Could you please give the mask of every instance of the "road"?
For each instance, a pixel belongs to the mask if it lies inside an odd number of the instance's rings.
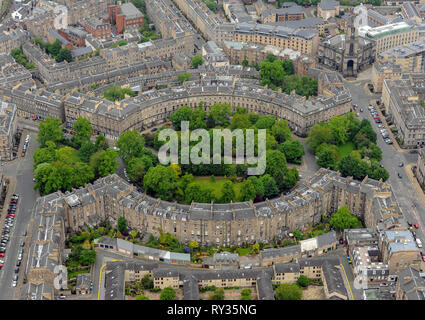
[[[374,130],[377,132],[377,145],[382,149],[382,159],[381,163],[391,175],[388,181],[392,185],[393,192],[404,215],[407,221],[419,224],[419,229],[415,231],[423,243],[425,239],[423,228],[425,225],[425,208],[423,204],[419,199],[417,192],[408,178],[404,169],[398,166],[401,161],[406,165],[416,163],[418,155],[407,152],[399,152],[391,145],[386,144],[383,140],[382,136],[377,125],[374,121],[367,108],[371,99],[379,98],[379,95],[370,95],[366,94],[363,88],[367,80],[355,82],[346,82],[345,84],[350,91],[354,103],[365,110],[359,114],[360,119],[366,119],[370,121]],[[397,172],[401,174],[402,178],[398,178]]]
[[[16,265],[18,253],[21,241],[24,239],[23,234],[27,229],[30,220],[32,216],[32,209],[37,197],[37,193],[33,188],[33,175],[32,171],[33,159],[33,153],[38,148],[38,144],[36,140],[36,134],[30,134],[30,141],[25,158],[17,160],[9,165],[5,164],[3,171],[4,176],[11,176],[16,178],[16,186],[15,193],[20,195],[18,203],[17,212],[13,229],[7,247],[4,267],[0,272],[0,300],[11,300],[14,296],[16,288],[12,288],[12,279]],[[22,284],[22,279],[24,272],[24,266],[21,264],[19,276],[19,283]],[[21,151],[23,142],[28,132],[24,131],[19,151]],[[28,251],[27,249],[24,256]],[[20,156],[20,152],[17,154]],[[28,248],[28,243],[26,247]]]

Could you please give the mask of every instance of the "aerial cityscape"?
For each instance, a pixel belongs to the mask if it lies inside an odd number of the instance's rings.
[[[425,18],[425,1],[355,0],[131,0],[0,0],[0,226],[2,233],[0,248],[0,300],[157,300],[168,301],[233,300],[233,312],[253,315],[256,300],[425,300]],[[178,310],[177,305],[168,313],[201,316],[201,309]],[[248,308],[235,308],[242,299]]]

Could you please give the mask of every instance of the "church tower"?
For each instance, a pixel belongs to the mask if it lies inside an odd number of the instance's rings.
[[[355,25],[355,20],[356,16],[351,14],[347,20],[345,31],[344,59],[343,60],[343,77],[357,77],[358,61],[358,31]]]

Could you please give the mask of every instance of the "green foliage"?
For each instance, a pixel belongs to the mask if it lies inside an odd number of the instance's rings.
[[[349,155],[344,157],[339,161],[338,166],[340,172],[343,177],[350,176],[352,176],[354,179],[361,180],[367,175],[368,169],[368,164],[365,162],[351,155]]]
[[[279,193],[279,189],[274,178],[267,174],[265,174],[259,178],[259,182],[262,184],[264,191],[264,196],[269,198],[274,196],[278,194]]]
[[[252,126],[247,114],[245,113],[237,113],[235,114],[234,114],[231,122],[230,127],[231,130],[240,129],[244,129],[249,128]]]
[[[61,123],[60,119],[52,118],[48,117],[44,122],[40,122],[39,125],[39,131],[38,135],[37,140],[40,144],[40,147],[45,147],[47,141],[51,141],[55,143],[56,144],[62,140],[63,136],[63,132],[61,127]]]
[[[275,295],[276,299],[281,300],[300,300],[302,297],[302,289],[296,284],[291,284],[283,283],[285,284],[280,284],[275,291]]]
[[[256,190],[253,184],[250,180],[246,180],[242,185],[240,192],[240,201],[248,201],[253,200],[256,196]]]
[[[272,116],[260,116],[260,117],[255,124],[255,128],[256,127],[259,129],[271,129],[275,123],[276,121],[274,117]]]
[[[95,143],[96,151],[105,150],[109,148],[109,145],[107,140],[103,134],[101,132],[96,139]]]
[[[209,299],[212,300],[224,300],[224,289],[222,288],[218,288],[220,289],[215,290],[215,292],[211,295]]]
[[[212,106],[211,107],[210,115],[211,115],[215,123],[215,125],[226,127],[229,125],[229,120],[231,113],[231,107],[229,104],[225,103],[217,103]]]
[[[242,289],[241,292],[241,300],[251,300],[251,289],[247,288],[246,289]]]
[[[282,152],[285,156],[288,161],[288,162],[295,163],[301,163],[301,159],[305,154],[304,146],[297,140],[288,140],[278,146],[278,150]]]
[[[298,240],[303,240],[304,238],[304,237],[303,233],[298,230],[294,230],[293,233],[294,237]]]
[[[209,203],[214,200],[215,200],[214,194],[212,189],[206,188],[196,183],[193,183],[188,186],[185,190],[184,195],[185,193],[185,202],[189,204],[193,202],[191,201],[205,203]]]
[[[215,0],[203,0],[203,1],[209,9],[215,13],[216,13],[217,9],[217,4]]]
[[[61,62],[66,60],[68,63],[73,61],[71,60],[73,60],[71,51],[67,48],[61,48],[58,54],[55,59],[56,59],[57,62]]]
[[[15,60],[15,61],[23,66],[27,69],[34,69],[35,67],[35,65],[34,64],[29,62],[24,54],[21,47],[16,49],[12,50],[10,54]]]
[[[203,58],[202,57],[202,56],[197,55],[192,58],[192,66],[195,68],[197,68],[205,62]]]
[[[222,203],[230,203],[231,201],[235,201],[236,195],[232,182],[228,181],[223,186],[221,191],[222,195],[221,200]]]
[[[362,225],[360,221],[357,217],[351,215],[350,211],[347,206],[342,206],[331,216],[330,223],[331,226],[340,231],[351,228],[360,227]]]
[[[124,46],[128,44],[128,42],[124,40],[121,40],[113,44],[110,48],[115,48],[119,46]]]
[[[184,121],[190,121],[192,117],[193,113],[193,111],[191,107],[185,105],[185,106],[180,107],[176,112],[171,115],[170,120],[173,124],[174,129],[180,132],[181,128],[181,122]]]
[[[165,200],[171,200],[178,186],[177,181],[177,177],[175,171],[170,167],[166,167],[161,165],[157,165],[159,166],[152,167],[148,170],[144,178],[144,184],[145,190],[149,193],[154,194],[155,196]]]
[[[150,299],[142,294],[140,296],[139,294],[136,298],[136,300],[150,300]]]
[[[177,80],[182,84],[186,81],[189,81],[191,77],[191,74],[186,72],[184,73],[182,73],[177,76]]]
[[[170,287],[167,287],[163,289],[160,294],[160,300],[175,300],[176,296],[176,293],[174,289]]]
[[[142,135],[138,131],[130,130],[132,131],[127,131],[121,134],[120,138],[116,141],[115,146],[119,148],[119,155],[126,164],[131,158],[140,157],[143,155],[144,149],[145,141]]]
[[[127,222],[125,218],[123,217],[119,217],[118,219],[118,223],[117,227],[119,232],[123,233],[127,232],[128,228],[127,227]]]
[[[298,278],[297,283],[300,287],[308,287],[308,286],[310,282],[308,278],[309,277],[307,277],[303,275],[302,275]]]
[[[320,167],[324,168],[328,168],[333,169],[336,167],[336,160],[335,151],[328,149],[324,149],[317,153],[317,163]]]
[[[332,132],[330,128],[324,123],[315,124],[312,128],[308,133],[307,143],[311,150],[315,153],[316,153],[317,149],[321,144],[325,143],[329,143],[332,139]]]
[[[77,133],[74,137],[74,141],[77,147],[81,147],[82,143],[90,141],[91,136],[93,132],[93,130],[90,121],[84,118],[78,118],[76,122],[74,123],[73,128],[73,130]]]
[[[279,143],[285,142],[291,139],[291,131],[289,128],[286,120],[279,120],[275,122],[271,128],[271,133]]]
[[[132,97],[136,95],[136,93],[132,90],[128,88],[123,88],[119,86],[112,86],[103,92],[103,96],[110,101],[119,101],[124,99],[126,95]]]
[[[119,155],[117,152],[111,149],[104,150],[99,151],[91,157],[90,161],[90,165],[92,165],[95,170],[96,176],[104,177],[115,172],[118,168],[118,163],[117,159]]]

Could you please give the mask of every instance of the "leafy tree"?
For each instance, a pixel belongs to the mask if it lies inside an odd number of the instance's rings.
[[[317,153],[317,165],[318,165],[323,168],[327,168],[334,169],[336,166],[336,159],[335,152],[329,149],[324,149]]]
[[[195,68],[197,68],[204,63],[204,58],[203,60],[202,56],[197,55],[192,58],[192,66]]]
[[[247,114],[245,114],[237,113],[233,115],[232,121],[230,125],[230,129],[234,130],[235,129],[245,129],[251,127],[251,122],[250,122]]]
[[[101,132],[96,139],[95,143],[96,151],[103,150],[105,150],[109,148],[109,145],[107,140],[103,134]]]
[[[346,177],[347,176],[352,176],[354,179],[361,180],[366,176],[368,169],[368,164],[365,162],[351,155],[347,155],[341,159],[338,165],[338,167],[340,171],[342,176]]]
[[[142,278],[141,282],[144,289],[152,289],[154,287],[154,283],[153,280],[149,274],[144,274],[146,275]]]
[[[340,231],[351,228],[359,227],[362,225],[358,218],[354,216],[351,215],[350,211],[347,206],[342,206],[331,216],[330,223],[331,226]]]
[[[246,60],[246,56],[242,62],[242,64],[244,67],[248,67],[249,63],[247,59]]]
[[[368,176],[372,179],[378,180],[382,179],[384,181],[388,180],[389,176],[389,175],[388,171],[384,168],[381,168],[378,162],[374,161],[372,161],[371,165],[368,171]]]
[[[260,116],[260,117],[255,124],[255,128],[256,127],[259,129],[271,129],[275,123],[276,121],[274,117],[272,116]]]
[[[124,132],[116,142],[115,145],[120,149],[119,154],[125,163],[131,159],[131,158],[138,157],[142,156],[145,143],[143,136],[137,131],[132,130]]]
[[[97,151],[96,148],[95,144],[94,144],[90,141],[84,141],[78,151],[78,155],[80,159],[84,162],[88,163],[90,159],[91,156]]]
[[[253,184],[250,180],[245,180],[247,181],[243,182],[240,190],[240,201],[248,201],[253,200],[256,196],[256,190]]]
[[[144,178],[144,186],[147,192],[155,196],[165,200],[171,200],[178,186],[177,181],[177,177],[175,172],[170,166],[166,167],[161,165],[157,165],[159,166],[152,167],[148,170]]]
[[[77,147],[81,147],[82,143],[90,140],[93,130],[90,121],[84,118],[79,117],[73,126],[73,129],[76,133],[75,137],[74,135],[74,140],[77,146]]]
[[[262,182],[258,177],[254,176],[250,176],[247,180],[251,181],[253,183],[255,190],[257,196],[261,196],[261,197],[265,195],[265,190],[264,186]]]
[[[53,141],[47,141],[46,144],[47,148],[40,148],[35,151],[33,155],[34,165],[32,166],[36,169],[39,164],[44,163],[50,163],[56,160],[55,147],[56,147]]]
[[[344,115],[342,116],[336,116],[331,119],[328,123],[328,125],[332,132],[333,139],[337,145],[341,145],[346,143],[348,140],[348,134],[349,122],[348,118]]]
[[[261,116],[255,113],[249,113],[248,116],[248,118],[251,123],[251,124],[255,125],[256,121],[257,122],[260,117]]]
[[[47,141],[51,141],[55,143],[56,144],[62,140],[63,136],[63,132],[61,127],[61,123],[60,119],[52,118],[48,117],[44,122],[40,122],[39,125],[39,131],[38,135],[37,140],[40,144],[41,148],[45,147]]]
[[[65,59],[68,63],[71,62],[73,60],[71,51],[67,48],[61,48],[56,58],[56,61],[59,62],[63,62]]]
[[[279,193],[279,189],[274,178],[267,174],[265,174],[259,178],[259,181],[262,185],[264,189],[264,196],[267,197],[272,197],[278,194]]]
[[[160,300],[175,300],[176,296],[176,293],[174,289],[170,287],[167,287],[163,289],[160,294]]]
[[[194,180],[194,178],[192,174],[184,174],[179,180],[179,186],[181,190],[185,190],[189,184],[193,182]]]
[[[206,188],[199,185],[199,184],[194,183],[186,187],[184,194],[185,194],[185,202],[189,204],[193,202],[191,201],[202,203],[210,203],[215,199],[214,194],[212,189]]]
[[[84,249],[85,250],[82,250],[79,258],[79,262],[84,266],[88,266],[94,264],[96,259],[96,252],[97,251]]]
[[[300,287],[308,287],[308,286],[310,282],[308,278],[306,276],[302,275],[298,278],[297,283]]]
[[[295,186],[296,183],[300,180],[298,171],[296,167],[292,167],[294,168],[289,169],[286,174],[285,176],[284,183],[284,187],[288,189],[289,189]]]
[[[224,289],[222,288],[218,288],[220,289],[215,290],[214,295],[213,293],[210,297],[210,300],[224,300]]]
[[[278,150],[282,152],[285,156],[288,161],[291,162],[299,163],[302,156],[304,156],[305,152],[304,147],[298,140],[288,140],[290,141],[286,141],[278,146]]]
[[[275,295],[278,300],[300,300],[302,296],[302,289],[296,284],[291,284],[285,283],[279,285],[275,292]]]
[[[267,150],[266,155],[266,173],[270,175],[274,178],[275,178],[276,182],[284,175],[285,175],[288,169],[287,168],[285,155],[281,152],[277,150]]]
[[[251,289],[247,288],[241,290],[241,300],[251,300]]]
[[[96,162],[94,167],[97,175],[100,176],[104,177],[115,172],[118,168],[118,163],[117,159],[119,154],[115,151],[111,149],[107,149],[106,151],[101,151],[97,162]]]
[[[127,173],[128,177],[131,182],[140,182],[140,184],[143,180],[143,178],[146,173],[145,164],[142,158],[133,158],[128,162],[127,169]]]
[[[210,114],[212,117],[216,125],[220,125],[226,128],[229,124],[229,118],[231,114],[231,107],[229,104],[225,103],[217,103],[212,106],[211,107]]]
[[[283,120],[280,120],[275,122],[271,128],[271,132],[275,139],[280,143],[287,141],[291,139],[291,132],[288,126],[287,121]]]
[[[118,219],[118,223],[117,227],[118,231],[121,231],[119,232],[123,233],[127,232],[127,222],[125,218],[123,217],[119,217]]]
[[[331,141],[332,141],[332,132],[330,128],[325,124],[324,123],[321,123],[314,125],[308,134],[307,143],[311,150],[315,153],[316,153],[316,149],[323,143],[327,143]]]
[[[192,115],[190,119],[190,123],[189,128],[191,130],[199,129],[200,128],[207,129],[207,125],[205,121],[206,116],[206,112],[203,109],[201,104],[199,107],[194,110],[193,109]]]
[[[178,131],[182,130],[181,129],[181,122],[184,121],[190,121],[192,117],[193,111],[191,107],[187,106],[182,106],[184,107],[179,108],[176,112],[171,115],[170,120],[173,124],[174,128]]]
[[[191,76],[191,74],[186,72],[184,73],[178,74],[177,79],[180,83],[180,84],[184,84],[183,83],[190,80]]]
[[[228,181],[224,183],[224,184],[221,191],[222,196],[221,197],[221,202],[226,203],[230,203],[230,201],[234,201],[236,196],[235,189],[234,191],[233,183],[229,181]]]
[[[261,79],[260,85],[264,86],[267,85],[271,88],[274,89],[281,86],[283,80],[285,76],[285,71],[280,60],[269,61],[269,59],[265,59],[260,66],[260,73]]]
[[[89,182],[95,178],[95,174],[94,169],[86,163],[78,162],[73,166],[73,176],[72,183],[73,187],[77,188],[84,185]]]

